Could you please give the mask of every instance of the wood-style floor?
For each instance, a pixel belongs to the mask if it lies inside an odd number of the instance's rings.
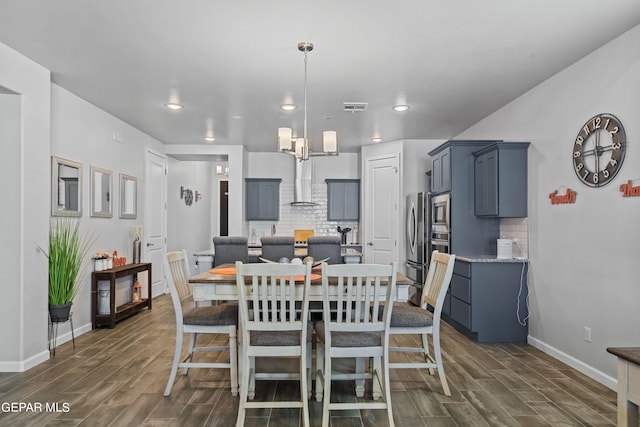
[[[169,373],[174,345],[174,316],[169,296],[163,296],[154,300],[153,310],[142,312],[117,324],[116,328],[94,330],[77,338],[75,351],[70,342],[58,346],[55,357],[25,372],[0,374],[0,426],[230,426],[235,424],[238,399],[229,393],[229,376],[225,370],[191,370],[188,376],[178,376],[170,398],[162,395]],[[452,397],[443,396],[437,377],[414,369],[392,371],[392,399],[396,426],[613,426],[616,422],[616,393],[527,344],[477,344],[467,339],[445,323],[443,343],[446,374],[452,391]],[[253,426],[298,426],[299,409],[250,411],[246,424]],[[332,417],[331,426],[375,426],[387,424],[381,411],[354,411]],[[296,392],[297,382],[258,382],[257,398],[277,400]],[[42,403],[42,412],[6,413],[6,404],[11,402]],[[322,405],[314,400],[309,402],[312,425],[320,425]],[[352,390],[347,381],[335,387],[341,400],[353,399]],[[58,403],[60,412],[45,412],[45,403]]]

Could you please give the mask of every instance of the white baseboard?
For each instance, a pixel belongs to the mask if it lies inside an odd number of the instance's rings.
[[[612,377],[573,357],[529,335],[527,338],[528,343],[533,346],[568,365],[598,382],[615,391],[617,390],[617,379]]]
[[[74,329],[74,334],[76,338],[83,334],[92,330],[92,326],[91,322],[81,326]],[[72,335],[70,331],[68,332],[57,336],[56,341],[57,346],[58,346],[67,342],[72,341]]]
[[[23,372],[49,359],[50,355],[48,349],[35,355],[28,359],[22,361],[8,362],[0,362],[0,372]]]
[[[39,364],[49,360],[50,356],[49,350],[45,350],[23,361],[7,362],[0,362],[0,372],[23,372]],[[91,322],[74,329],[74,334],[76,338],[85,333],[92,330],[92,326]],[[68,332],[57,336],[57,346],[63,344],[72,340],[72,335],[70,331]]]

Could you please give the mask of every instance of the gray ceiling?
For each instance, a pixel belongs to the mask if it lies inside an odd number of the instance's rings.
[[[640,0],[187,0],[0,0],[0,41],[51,70],[53,82],[167,144],[202,144],[209,122],[218,144],[244,144],[249,151],[274,151],[278,126],[291,126],[302,135],[304,55],[296,49],[299,41],[311,41],[316,47],[309,55],[309,132],[312,148],[318,149],[321,130],[337,130],[341,151],[356,151],[377,135],[385,141],[419,138],[450,138],[561,70],[640,23]],[[369,105],[363,113],[342,112],[342,102],[365,102]],[[174,93],[185,106],[180,112],[170,112],[163,106]],[[278,106],[289,99],[301,107],[293,112],[282,112]],[[393,112],[392,105],[405,102],[412,107],[405,113]]]

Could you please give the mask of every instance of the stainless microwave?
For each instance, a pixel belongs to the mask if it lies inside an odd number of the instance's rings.
[[[436,231],[449,232],[450,220],[450,198],[449,194],[441,194],[436,196],[432,197],[431,210],[432,231]]]

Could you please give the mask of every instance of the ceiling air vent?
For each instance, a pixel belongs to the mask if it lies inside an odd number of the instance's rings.
[[[367,107],[368,103],[360,102],[344,102],[343,105],[343,111],[352,112],[352,113],[364,111]]]

